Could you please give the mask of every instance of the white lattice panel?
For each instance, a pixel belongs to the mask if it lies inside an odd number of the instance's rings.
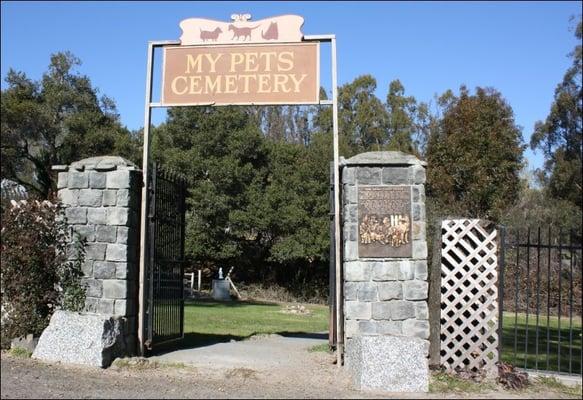
[[[483,368],[487,369],[494,368],[498,358],[498,301],[497,278],[497,256],[496,229],[489,232],[480,225],[479,219],[442,220],[441,285],[441,364],[451,370],[467,368],[473,370]]]

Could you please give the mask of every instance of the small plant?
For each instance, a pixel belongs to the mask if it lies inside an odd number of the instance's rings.
[[[308,352],[312,353],[313,352],[330,352],[330,347],[328,343],[325,343],[321,344],[315,345],[309,348],[308,347]]]
[[[22,358],[29,358],[32,356],[32,352],[24,348],[20,347],[15,347],[10,349],[10,354],[15,357]]]
[[[518,371],[515,367],[511,365],[506,363],[500,362],[498,365],[498,370],[499,374],[498,381],[501,384],[506,388],[516,390],[525,388],[528,384],[528,373]]]
[[[2,216],[1,239],[1,279],[0,284],[2,291],[2,336],[10,338],[22,337],[28,334],[39,335],[48,324],[55,309],[60,307],[70,310],[77,311],[81,309],[85,300],[85,291],[81,284],[81,268],[84,258],[84,242],[78,242],[70,247],[71,240],[66,222],[59,204],[48,201],[27,201],[23,200],[19,202],[11,201],[11,207],[6,209]]]

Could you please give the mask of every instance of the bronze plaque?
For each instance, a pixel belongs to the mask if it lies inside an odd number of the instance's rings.
[[[359,258],[399,258],[412,256],[411,233],[411,186],[359,186],[358,191],[358,225]]]
[[[317,104],[319,100],[319,43],[314,43],[283,44],[188,46],[164,47],[164,55],[161,100],[162,105],[199,105],[203,104],[226,105],[265,104]]]

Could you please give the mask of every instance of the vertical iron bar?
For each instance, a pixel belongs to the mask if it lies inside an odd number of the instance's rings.
[[[517,258],[516,256],[515,277],[515,305],[514,338],[514,360],[513,364],[516,365],[517,359],[517,352],[518,330],[518,320],[517,322],[518,314],[518,298],[519,286],[520,264],[520,256],[519,258],[520,250],[520,229],[518,228],[516,232],[516,250]]]
[[[500,246],[499,263],[499,291],[498,289],[499,297],[499,315],[498,338],[499,342],[498,347],[498,360],[501,361],[501,356],[503,353],[503,321],[504,299],[504,285],[505,263],[506,230],[506,226],[500,226],[499,229],[500,234],[499,239]]]
[[[570,231],[569,235],[570,251],[570,269],[569,271],[570,275],[569,279],[570,287],[569,294],[570,292],[569,305],[569,374],[572,374],[572,359],[573,337],[573,323],[572,319],[573,315],[573,262],[574,255],[573,242],[573,231]]]
[[[154,162],[150,178],[151,184],[149,196],[150,196],[150,209],[149,222],[148,226],[150,231],[149,234],[149,259],[147,264],[148,266],[148,277],[149,281],[148,300],[147,304],[148,308],[147,340],[149,347],[152,345],[154,333],[154,319],[157,314],[156,309],[154,287],[154,270],[156,267],[156,211],[156,191],[157,181],[156,177],[157,171],[157,164]]]
[[[558,342],[557,353],[558,357],[557,364],[557,372],[560,373],[561,371],[561,359],[560,361],[561,355],[561,311],[562,313],[561,305],[561,301],[562,281],[561,277],[562,273],[562,227],[559,231],[559,247],[558,280],[558,293],[559,297],[558,300]]]
[[[527,255],[526,253],[527,261],[526,284],[526,315],[525,338],[525,352],[524,356],[525,364],[525,370],[528,366],[528,352],[529,316],[529,304],[530,298],[529,300],[530,292],[530,249],[531,245],[530,238],[530,226],[527,230]]]
[[[548,236],[547,241],[548,245],[547,274],[547,336],[546,340],[547,342],[546,356],[547,360],[546,370],[549,371],[550,365],[550,304],[551,282],[551,243],[552,245],[551,236],[551,226],[549,226],[548,232]]]
[[[537,294],[536,303],[536,329],[535,352],[535,370],[538,370],[539,345],[539,325],[540,303],[540,262],[541,240],[541,229],[539,225],[538,229],[537,240],[537,286],[536,290]]]

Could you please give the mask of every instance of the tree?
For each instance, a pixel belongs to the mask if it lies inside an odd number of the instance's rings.
[[[388,114],[388,135],[389,139],[388,148],[391,150],[397,150],[409,153],[413,153],[415,149],[412,139],[412,134],[415,129],[414,122],[417,104],[414,96],[404,97],[404,88],[399,80],[393,80],[390,83],[386,101],[386,105]]]
[[[138,140],[121,126],[114,102],[106,96],[98,97],[98,90],[92,86],[88,77],[74,72],[74,68],[81,64],[80,60],[68,52],[52,54],[49,68],[40,81],[33,81],[23,73],[10,69],[5,80],[9,85],[1,94],[1,157],[2,177],[14,180],[45,199],[55,186],[54,177],[51,171],[52,165],[67,164],[85,157],[109,154],[113,152],[131,159],[138,153]]]
[[[442,213],[455,213],[461,216],[498,220],[502,211],[513,204],[517,199],[519,190],[519,173],[523,159],[520,130],[515,123],[512,109],[497,90],[477,87],[476,94],[472,96],[463,85],[458,98],[448,91],[440,99],[440,104],[444,109],[443,116],[435,133],[431,136],[427,150],[428,172],[428,194],[437,202]]]
[[[551,198],[566,200],[583,210],[582,193],[582,161],[583,143],[582,139],[583,119],[583,91],[582,87],[583,59],[581,41],[583,37],[582,24],[581,19],[577,25],[575,34],[579,42],[570,55],[573,59],[572,64],[565,74],[562,82],[557,85],[549,114],[544,122],[538,121],[535,126],[530,145],[532,149],[542,149],[546,160],[541,176]]]

